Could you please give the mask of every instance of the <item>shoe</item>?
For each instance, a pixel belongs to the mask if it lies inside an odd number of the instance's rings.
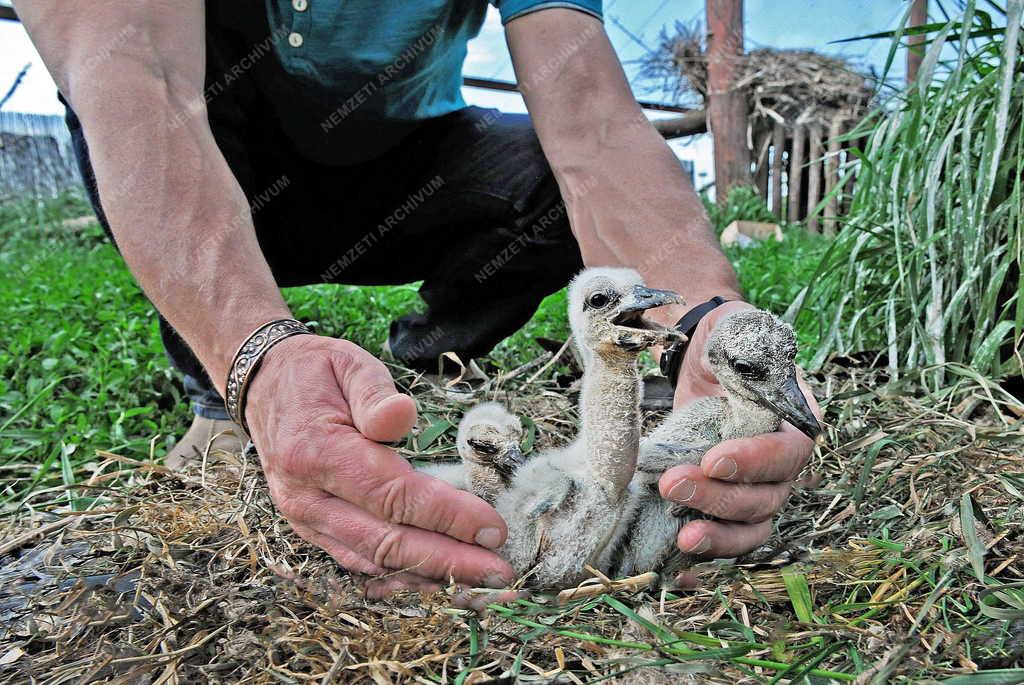
[[[430,369],[422,368],[411,368],[418,373],[409,390],[425,385],[455,401],[467,401],[482,387],[486,385],[489,379],[487,375],[472,358],[465,364],[455,352],[447,352],[439,356],[436,367]],[[393,353],[390,336],[382,346],[381,359],[410,369],[408,363],[397,359]]]
[[[196,415],[189,429],[181,439],[165,456],[165,464],[171,471],[180,471],[188,466],[201,464],[208,447],[212,456],[215,451],[240,455],[250,439],[239,425],[229,420],[211,419]]]
[[[489,379],[486,373],[472,360],[465,364],[453,353],[446,353],[439,364],[439,372],[433,373],[421,373],[412,386],[427,385],[451,401],[469,402],[475,394],[488,384]]]

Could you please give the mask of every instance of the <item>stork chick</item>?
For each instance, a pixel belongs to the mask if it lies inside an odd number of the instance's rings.
[[[419,469],[460,489],[472,492],[493,506],[498,493],[508,487],[516,470],[525,462],[520,444],[524,434],[521,422],[502,405],[495,402],[487,402],[476,406],[467,412],[459,423],[456,445],[461,461],[457,463],[435,464],[424,466]]]
[[[678,294],[646,288],[636,270],[617,268],[591,268],[576,276],[569,289],[569,318],[574,340],[585,366],[579,403],[581,426],[577,438],[566,447],[542,452],[518,470],[509,486],[499,493],[494,506],[508,523],[509,537],[500,552],[520,574],[529,572],[528,584],[535,587],[562,586],[582,580],[585,564],[604,568],[622,541],[623,523],[630,519],[628,489],[633,478],[639,446],[640,379],[637,362],[641,350],[675,339],[679,334],[645,320],[641,314],[648,309],[682,301]]]
[[[707,450],[721,441],[775,432],[785,419],[813,440],[820,434],[821,429],[799,386],[794,361],[797,349],[793,328],[764,310],[741,310],[724,317],[709,335],[706,350],[710,367],[726,396],[701,398],[670,414],[641,444],[634,490],[638,499],[628,547],[615,572],[629,574],[657,570],[676,552],[675,540],[681,525],[700,514],[687,508],[667,508],[658,491],[658,479],[669,468],[683,463],[698,464]]]

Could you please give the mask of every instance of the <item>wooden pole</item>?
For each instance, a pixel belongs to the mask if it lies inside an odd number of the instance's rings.
[[[924,34],[908,36],[906,59],[906,81],[908,85],[915,82],[924,56],[924,50],[923,45],[925,38]],[[928,0],[913,0],[908,26],[912,28],[921,26],[927,23],[928,15]]]
[[[845,161],[848,167],[857,163],[857,159],[852,152],[853,148],[857,148],[863,154],[868,139],[864,137],[848,141],[846,148]],[[845,195],[844,212],[848,212],[851,206],[855,187],[856,175],[852,175],[848,178],[846,187],[844,191]]]
[[[804,155],[806,135],[805,127],[797,124],[794,128],[792,135],[792,150],[789,161],[787,190],[788,196],[788,209],[786,218],[787,222],[796,223],[804,218],[800,210],[801,206],[802,185],[804,170]]]
[[[810,162],[808,171],[807,228],[808,232],[820,233],[820,226],[817,214],[813,213],[821,198],[822,162],[821,164],[822,150],[821,129],[819,124],[815,123],[810,126],[809,133],[809,153]]]
[[[771,167],[772,209],[775,216],[780,222],[783,218],[782,201],[782,186],[783,156],[786,144],[784,126],[780,123],[776,122],[773,129],[772,145],[773,149]]]
[[[827,148],[828,153],[825,162],[825,194],[827,195],[835,189],[839,180],[839,154],[841,147],[839,139],[842,132],[843,117],[837,113],[830,123]],[[835,235],[836,229],[836,219],[838,207],[838,193],[828,200],[824,209],[824,233],[829,236]]]
[[[521,91],[521,85],[515,82],[495,79],[469,76],[463,76],[463,86],[503,92],[517,92]],[[681,106],[642,100],[636,100],[642,109],[677,113],[685,116],[695,114],[695,110]],[[2,5],[0,5],[0,11],[2,11]],[[0,15],[0,19],[5,18]]]
[[[755,139],[755,149],[756,159],[754,169],[754,183],[759,195],[767,205],[768,197],[769,154],[772,136],[770,130],[765,129],[758,132]]]
[[[652,122],[654,126],[664,138],[668,139],[694,135],[707,132],[706,113],[702,110],[695,110],[679,116],[671,118],[654,120]]]
[[[707,103],[708,125],[713,135],[717,202],[724,203],[731,188],[750,184],[750,156],[746,139],[748,120],[748,105],[745,93],[735,88],[740,76],[741,59],[744,51],[743,12],[743,0],[706,0],[708,83]]]

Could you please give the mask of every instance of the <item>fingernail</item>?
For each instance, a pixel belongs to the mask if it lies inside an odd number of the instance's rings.
[[[735,476],[738,470],[738,464],[731,458],[726,457],[719,460],[712,469],[711,477],[722,480],[726,480]]]
[[[488,576],[484,580],[484,586],[491,589],[500,589],[506,587],[510,582],[499,574],[493,574]]]
[[[668,499],[681,503],[689,502],[695,494],[696,488],[695,482],[689,479],[683,479],[671,488],[668,494]]]
[[[711,546],[711,541],[706,535],[694,546],[686,551],[691,554],[702,554],[708,551]]]
[[[494,549],[500,546],[502,537],[500,529],[494,528],[481,528],[475,536],[475,543],[486,548]]]

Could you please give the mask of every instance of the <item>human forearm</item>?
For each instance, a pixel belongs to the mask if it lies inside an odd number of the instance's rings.
[[[598,20],[579,12],[553,9],[526,15],[508,24],[508,37],[519,81],[544,150],[564,195],[572,225],[587,265],[610,264],[636,267],[652,285],[673,288],[694,304],[715,295],[739,298],[739,289],[732,268],[719,249],[703,207],[674,155],[636,104],[618,60]],[[665,321],[675,321],[684,307],[658,312]]]
[[[221,390],[233,350],[251,329],[268,319],[288,314],[257,242],[245,197],[214,140],[207,121],[203,94],[205,66],[203,3],[198,0],[151,0],[129,4],[109,1],[69,4],[54,0],[18,2],[18,12],[48,68],[82,122],[103,207],[119,247],[135,277],[157,307],[188,342]]]
[[[217,147],[202,114],[175,128],[166,124],[183,105],[160,82],[144,83],[134,82],[130,103],[107,98],[78,98],[72,101],[85,129],[103,207],[122,255],[144,292],[192,348],[221,392],[233,351],[251,330],[267,320],[290,316],[257,241],[247,200]],[[117,125],[127,106],[137,110],[127,113],[131,127]]]
[[[221,390],[235,348],[258,323],[289,315],[256,239],[247,202],[210,133],[204,106],[205,26],[203,0],[98,0],[74,3],[57,0],[19,0],[18,12],[51,73],[83,123],[104,208],[122,253],[147,294],[188,342]],[[417,421],[414,400],[397,392],[386,366],[353,343],[324,336],[302,335],[283,340],[267,352],[247,391],[245,416],[274,502],[298,535],[326,550],[349,571],[378,577],[366,584],[371,597],[403,585],[433,592],[437,579],[500,587],[511,581],[511,568],[490,550],[503,544],[507,528],[495,511],[480,499],[415,471],[404,459],[380,443],[401,439]],[[108,50],[112,37],[130,35]]]
[[[702,203],[693,191],[676,158],[656,133],[653,140],[645,134],[649,127],[645,124],[641,130],[631,130],[625,124],[617,142],[598,151],[591,164],[562,171],[565,187],[579,189],[566,197],[569,215],[586,263],[630,266],[638,270],[652,286],[670,288],[683,295],[688,304],[652,311],[649,315],[665,324],[674,324],[688,308],[717,295],[732,299],[742,299],[732,267],[719,248]],[[612,137],[615,123],[610,122],[605,128]]]

